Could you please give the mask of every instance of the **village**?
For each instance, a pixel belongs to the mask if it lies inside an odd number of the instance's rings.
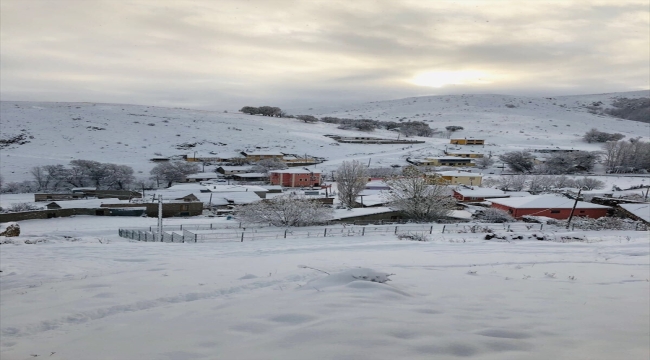
[[[0,222],[18,221],[32,219],[50,219],[81,215],[101,216],[194,217],[226,217],[236,219],[238,209],[290,194],[336,209],[322,224],[389,224],[414,222],[409,216],[392,205],[389,194],[392,190],[388,178],[404,177],[398,173],[385,177],[367,176],[351,204],[341,204],[336,178],[336,171],[326,172],[318,168],[323,159],[304,155],[288,154],[278,151],[252,151],[236,153],[200,153],[196,151],[183,156],[183,161],[201,165],[201,172],[188,174],[170,186],[139,190],[104,190],[93,187],[71,188],[69,192],[35,193],[33,201],[43,209],[0,214]],[[634,222],[634,229],[645,230],[650,223],[647,199],[647,189],[642,188],[628,192],[637,196],[626,198],[625,191],[600,190],[572,188],[554,188],[547,191],[514,191],[485,185],[483,181],[487,174],[476,168],[475,160],[493,156],[480,150],[485,147],[485,139],[451,138],[444,151],[444,156],[406,159],[407,164],[401,169],[402,174],[413,174],[424,179],[429,186],[444,187],[444,193],[455,202],[448,213],[434,221],[441,223],[454,223],[485,222],[484,209],[498,209],[508,216],[492,220],[499,222],[519,221],[544,223],[547,219],[565,221],[574,217],[596,219],[612,217]],[[536,163],[544,162],[544,154],[570,152],[574,149],[544,148],[533,150],[541,155],[535,158]],[[345,141],[379,143],[380,138],[357,138]],[[169,158],[160,157],[151,159],[153,163],[169,162]]]

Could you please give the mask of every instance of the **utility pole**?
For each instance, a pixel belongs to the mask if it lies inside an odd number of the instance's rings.
[[[162,233],[163,229],[163,216],[162,218],[163,212],[163,206],[162,195],[159,195],[158,198],[158,238],[157,240],[161,242],[163,241]]]
[[[574,214],[575,209],[579,200],[581,192],[582,189],[579,189],[579,191],[577,195],[573,206],[571,211],[570,216],[567,223],[566,229],[569,229],[572,218]]]

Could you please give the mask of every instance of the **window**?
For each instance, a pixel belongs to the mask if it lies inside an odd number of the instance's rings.
[[[558,210],[552,210],[549,212],[554,213],[559,213],[562,211]]]
[[[189,209],[189,205],[187,204],[185,205],[181,205],[180,208],[181,211],[188,211]]]
[[[585,213],[585,210],[580,210],[579,213]]]

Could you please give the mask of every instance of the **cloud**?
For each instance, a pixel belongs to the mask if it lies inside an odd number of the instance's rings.
[[[3,0],[0,4],[1,77],[0,92],[4,100],[88,101],[235,109],[248,104],[298,104],[379,100],[414,95],[465,92],[501,92],[534,94],[624,91],[650,87],[650,58],[647,49],[650,44],[650,20],[646,0],[552,1],[525,2],[500,0],[462,1],[298,1],[280,0],[236,1],[143,1]],[[427,73],[447,74],[448,82],[436,83],[437,88],[416,85],[412,80]],[[482,74],[490,81],[461,81],[449,74]]]

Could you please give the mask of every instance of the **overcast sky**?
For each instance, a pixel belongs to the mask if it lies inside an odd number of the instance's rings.
[[[432,0],[249,0],[0,0],[0,97],[4,100],[115,102],[123,103],[217,109],[238,109],[245,105],[271,105],[285,107],[394,99],[411,96],[468,93],[492,93],[530,95],[564,95],[638,90],[650,88],[650,0],[586,0],[582,1]]]

